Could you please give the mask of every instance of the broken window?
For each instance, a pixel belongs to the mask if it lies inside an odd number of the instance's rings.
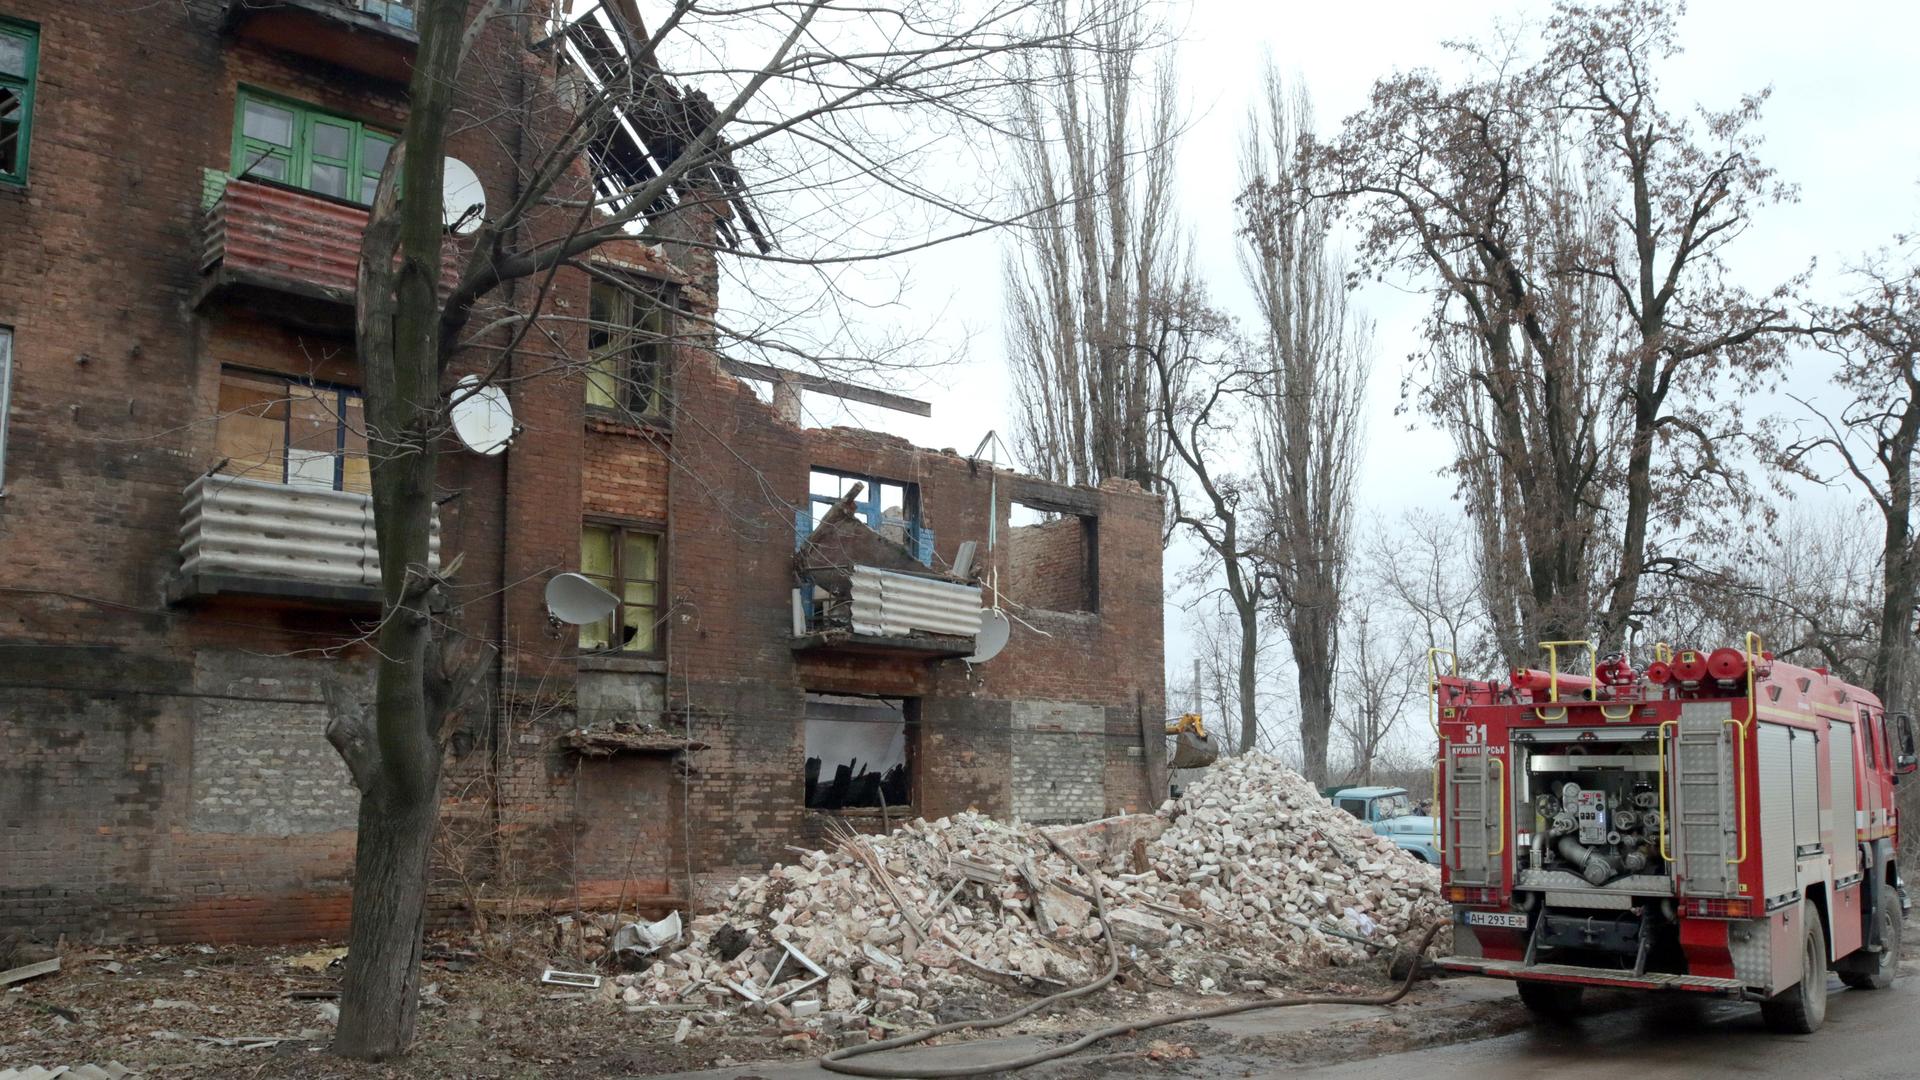
[[[234,176],[270,180],[362,204],[370,204],[382,170],[395,138],[354,120],[330,114],[309,106],[243,87],[238,91],[232,162]]]
[[[594,280],[590,293],[586,402],[588,406],[624,412],[637,417],[656,418],[665,414],[665,361],[670,334],[670,298],[662,286]]]
[[[1018,604],[1043,611],[1091,613],[1098,611],[1098,522],[1094,516],[1042,509],[1014,502],[1007,535],[1008,573],[1004,591],[1007,597]]]
[[[216,435],[222,473],[294,486],[364,493],[371,492],[362,398],[358,391],[235,369],[222,369]]]
[[[829,509],[843,500],[859,484],[860,492],[855,496],[854,515],[871,529],[907,549],[923,564],[931,564],[933,533],[920,525],[919,485],[866,475],[814,468],[809,474],[809,513],[803,514],[799,526],[798,540],[802,543]]]
[[[809,692],[805,704],[805,805],[811,809],[905,807],[912,802],[911,768],[913,724],[909,721],[912,702],[906,699],[835,695]]]
[[[37,75],[38,30],[32,25],[0,17],[0,182],[24,184],[27,178],[28,156],[31,131],[32,107]]]
[[[582,528],[580,573],[620,599],[615,611],[604,620],[580,627],[579,646],[582,651],[616,652],[640,655],[658,655],[663,632],[659,620],[663,537],[654,529],[610,524],[587,524]]]
[[[413,6],[415,0],[357,0],[360,9],[394,26],[404,29],[413,29],[415,25]]]

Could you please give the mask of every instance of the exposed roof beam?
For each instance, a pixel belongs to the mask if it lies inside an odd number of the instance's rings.
[[[879,390],[776,367],[721,357],[721,367],[730,374],[740,378],[777,384],[785,384],[796,389],[809,391],[916,415],[930,417],[933,411],[930,403]]]

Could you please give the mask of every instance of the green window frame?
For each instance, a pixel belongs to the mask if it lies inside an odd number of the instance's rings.
[[[39,31],[36,25],[0,17],[0,182],[24,186],[28,175],[34,95],[37,79]]]
[[[241,86],[237,95],[233,137],[232,172],[235,177],[269,180],[362,205],[370,205],[381,171],[395,142],[395,136],[368,125],[292,100]]]

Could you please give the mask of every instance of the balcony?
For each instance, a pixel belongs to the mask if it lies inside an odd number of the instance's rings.
[[[793,594],[794,652],[829,651],[842,654],[909,655],[931,660],[972,656],[982,620],[981,587],[932,576],[892,571],[869,566],[854,566],[850,573],[805,575]]]
[[[413,0],[225,0],[225,26],[234,36],[279,50],[319,60],[389,82],[405,84],[409,80],[418,45]]]
[[[364,494],[289,485],[216,474],[201,477],[186,488],[181,529],[181,566],[168,585],[170,602],[226,595],[291,598],[376,606],[380,603],[380,574],[371,498]],[[436,513],[429,548],[429,566],[439,566],[440,532]]]
[[[349,332],[352,326],[361,245],[370,214],[365,207],[269,182],[229,178],[206,213],[197,263],[205,276],[195,301],[200,308],[220,299],[250,304],[305,327],[326,331]],[[461,252],[450,237],[443,250],[443,288],[450,286],[458,271]]]

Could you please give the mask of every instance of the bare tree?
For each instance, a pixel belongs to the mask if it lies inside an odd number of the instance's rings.
[[[1410,509],[1392,520],[1376,517],[1368,530],[1371,539],[1363,548],[1369,586],[1385,594],[1417,627],[1424,648],[1444,649],[1458,659],[1463,670],[1498,664],[1502,657],[1487,635],[1488,618],[1482,601],[1485,591],[1479,583],[1479,569],[1471,551],[1461,549],[1458,522],[1431,512]]]
[[[1604,637],[1618,637],[1635,620],[1643,575],[1666,566],[1656,531],[1743,493],[1743,478],[1723,449],[1740,421],[1736,411],[1709,407],[1725,373],[1752,378],[1778,362],[1782,336],[1795,330],[1784,308],[1792,281],[1758,298],[1728,281],[1724,254],[1762,205],[1791,195],[1757,159],[1754,127],[1764,93],[1695,121],[1662,110],[1654,70],[1676,53],[1672,15],[1661,4],[1625,0],[1597,9],[1563,2],[1546,27],[1544,57],[1528,65],[1514,40],[1464,48],[1477,63],[1477,72],[1455,87],[1424,71],[1377,82],[1371,106],[1348,122],[1338,142],[1319,153],[1333,176],[1326,190],[1360,210],[1367,270],[1410,273],[1434,283],[1435,304],[1427,333],[1436,350],[1426,405],[1445,419],[1460,445],[1456,471],[1481,530],[1483,561],[1495,599],[1525,591],[1525,604],[1513,616],[1494,606],[1495,630],[1512,659],[1519,659],[1524,639],[1579,637],[1596,620]]]
[[[1239,200],[1242,267],[1261,316],[1253,347],[1260,372],[1254,426],[1261,486],[1262,558],[1294,660],[1305,773],[1316,783],[1325,784],[1338,657],[1340,610],[1349,551],[1353,482],[1360,458],[1361,416],[1371,355],[1371,323],[1349,307],[1345,270],[1329,248],[1329,206],[1309,199],[1311,162],[1296,152],[1296,140],[1312,129],[1312,109],[1304,93],[1289,93],[1269,66],[1262,100],[1250,121],[1242,155],[1243,190]]]
[[[1920,587],[1920,546],[1914,531],[1914,464],[1920,441],[1920,264],[1909,251],[1900,256],[1884,253],[1863,265],[1854,275],[1859,287],[1851,305],[1816,315],[1819,322],[1841,329],[1818,338],[1824,351],[1838,362],[1831,381],[1852,399],[1826,410],[1810,399],[1796,399],[1817,420],[1818,432],[1784,447],[1783,462],[1797,471],[1816,476],[1822,461],[1837,462],[1849,479],[1868,497],[1882,520],[1879,611],[1874,622],[1873,656],[1860,676],[1883,701],[1907,685]]]
[[[986,139],[1001,127],[997,104],[1017,80],[1023,93],[1049,73],[1019,59],[1033,49],[1055,58],[1112,40],[1102,25],[1111,13],[1036,21],[1039,0],[890,0],[843,9],[823,1],[711,6],[674,2],[649,29],[632,0],[607,0],[574,25],[508,0],[418,0],[410,111],[374,197],[360,261],[356,337],[363,378],[383,603],[372,704],[337,689],[328,736],[346,760],[361,797],[349,949],[335,1052],[374,1060],[405,1052],[414,1032],[429,850],[438,811],[443,732],[488,668],[461,655],[457,609],[447,585],[458,566],[430,569],[429,546],[439,442],[463,370],[487,383],[594,375],[596,360],[580,318],[549,302],[561,273],[593,274],[583,257],[610,241],[662,244],[697,260],[747,234],[757,242],[739,255],[818,272],[998,225],[990,211],[948,196],[913,170],[926,156],[904,146],[926,131],[964,129]],[[456,250],[450,250],[442,214],[442,167],[450,134],[474,128],[500,148],[516,170],[512,189]],[[836,207],[853,207],[845,222],[860,221],[874,193],[911,201],[948,224],[903,235],[826,224]],[[766,242],[776,231],[743,196],[745,162],[761,168],[761,196],[788,209],[782,250]],[[710,348],[725,332],[709,298],[683,312],[690,344]]]
[[[1158,395],[1153,421],[1176,469],[1157,475],[1155,487],[1167,496],[1169,527],[1184,530],[1201,544],[1207,557],[1195,569],[1195,580],[1209,583],[1217,573],[1236,637],[1232,701],[1238,726],[1236,745],[1241,752],[1259,747],[1261,728],[1257,686],[1262,640],[1261,484],[1233,468],[1233,461],[1248,451],[1234,435],[1249,420],[1265,375],[1249,365],[1225,318],[1207,306],[1196,285],[1187,284],[1179,293],[1155,302],[1154,335],[1143,353],[1152,362],[1152,379]]]
[[[1018,409],[1016,449],[1036,472],[1057,481],[1096,484],[1106,478],[1128,478],[1152,490],[1163,470],[1151,413],[1158,401],[1147,354],[1156,297],[1179,291],[1183,274],[1172,188],[1177,116],[1170,58],[1161,58],[1150,74],[1152,30],[1136,15],[1109,22],[1094,62],[1069,49],[1029,57],[1039,67],[1018,95],[1016,170],[1024,201],[1035,213],[1006,262],[1007,338]],[[1048,0],[1054,21],[1064,27],[1089,0]]]
[[[1416,627],[1388,594],[1369,585],[1348,601],[1343,611],[1338,701],[1334,725],[1346,744],[1355,782],[1373,784],[1375,764],[1392,738],[1407,728],[1410,713],[1423,712],[1426,689],[1425,645]]]

